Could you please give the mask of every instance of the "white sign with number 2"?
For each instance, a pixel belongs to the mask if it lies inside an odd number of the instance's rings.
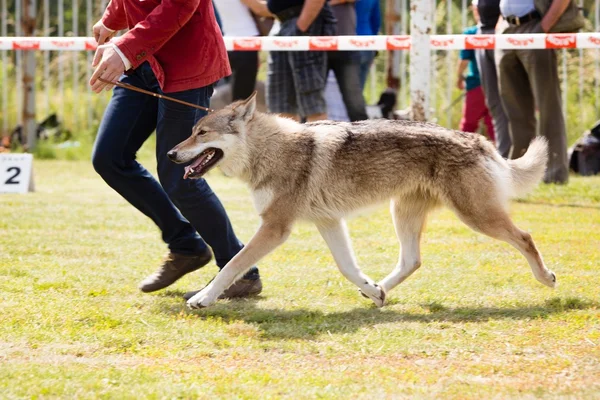
[[[32,154],[25,154],[5,153],[0,155],[0,193],[26,193],[33,190],[32,171],[33,158]]]

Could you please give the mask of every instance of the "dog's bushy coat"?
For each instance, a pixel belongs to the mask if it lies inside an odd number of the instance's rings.
[[[479,135],[450,130],[434,124],[409,121],[377,120],[349,123],[326,121],[303,124],[274,115],[257,112],[252,97],[205,117],[197,124],[191,137],[174,148],[169,154],[173,161],[187,163],[208,149],[220,149],[224,154],[217,164],[225,174],[238,177],[249,185],[262,221],[261,227],[245,248],[224,268],[210,285],[187,303],[193,307],[206,306],[214,302],[222,291],[263,256],[285,241],[295,220],[302,219],[314,222],[329,246],[341,272],[379,306],[384,304],[386,293],[405,279],[421,265],[419,243],[427,213],[437,205],[446,204],[472,229],[512,244],[526,256],[537,279],[548,286],[555,286],[555,276],[545,266],[530,236],[513,225],[506,211],[509,198],[526,193],[542,179],[547,159],[547,145],[542,137],[534,140],[526,154],[518,160],[504,160],[488,140]],[[350,213],[386,201],[390,201],[396,232],[403,248],[397,267],[378,284],[360,271],[353,254],[343,218]]]

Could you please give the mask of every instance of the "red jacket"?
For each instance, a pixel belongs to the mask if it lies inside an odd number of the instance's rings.
[[[175,92],[202,87],[213,83],[231,73],[223,38],[215,17],[211,0],[111,0],[102,18],[103,24],[108,28],[116,31],[129,28],[128,32],[113,41],[132,64],[132,68],[136,68],[145,61],[149,62],[164,92]]]

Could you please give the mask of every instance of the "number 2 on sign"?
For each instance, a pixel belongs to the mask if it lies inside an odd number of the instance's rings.
[[[16,181],[15,178],[17,178],[21,172],[21,169],[18,167],[11,167],[7,169],[8,174],[9,173],[14,171],[14,174],[7,179],[5,183],[6,185],[11,184],[19,184],[19,181]]]

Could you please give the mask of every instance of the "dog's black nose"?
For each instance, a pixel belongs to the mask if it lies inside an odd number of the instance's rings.
[[[173,150],[172,150],[168,152],[167,155],[170,160],[176,160],[177,156],[177,151]]]

